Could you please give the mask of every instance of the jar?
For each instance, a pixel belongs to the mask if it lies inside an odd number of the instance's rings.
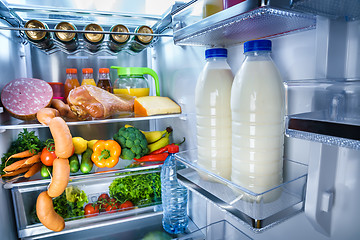
[[[52,88],[53,92],[53,99],[57,99],[64,100],[64,84],[60,82],[49,82],[49,84]]]
[[[153,77],[154,81],[155,81],[156,95],[160,97],[160,91],[159,87],[158,78],[156,72],[149,68],[133,67],[123,67],[111,66],[112,69],[117,69],[118,79],[115,80],[114,87],[114,94],[124,94],[133,96],[138,97],[145,96],[149,96],[150,89],[147,81],[143,76],[147,74]]]

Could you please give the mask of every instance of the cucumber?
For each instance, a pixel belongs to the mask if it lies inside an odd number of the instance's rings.
[[[49,167],[45,165],[42,165],[40,172],[41,176],[44,178],[49,178],[50,176],[51,171],[52,173],[52,167]]]
[[[79,171],[80,167],[80,165],[79,160],[77,154],[72,155],[69,159],[70,169],[71,174],[72,173],[75,173]]]
[[[93,163],[91,159],[91,156],[93,152],[92,150],[88,148],[82,155],[81,163],[80,168],[81,172],[83,173],[87,173],[91,172],[91,171],[93,167]]]

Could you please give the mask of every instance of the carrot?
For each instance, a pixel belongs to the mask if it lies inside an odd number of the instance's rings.
[[[40,171],[41,167],[42,167],[42,163],[41,162],[37,162],[39,163],[36,163],[32,166],[30,168],[25,174],[24,177],[27,178],[28,178],[34,175],[39,171]]]
[[[4,172],[9,172],[20,169],[25,163],[26,161],[26,159],[22,159],[24,160],[20,160],[16,162],[15,162],[8,166],[3,169]]]
[[[31,168],[29,167],[24,167],[26,168],[21,168],[11,172],[7,172],[6,174],[0,176],[2,177],[6,177],[15,176],[19,174],[23,173],[29,170]]]
[[[29,166],[30,166],[36,163],[40,162],[40,158],[41,152],[39,152],[39,153],[26,159],[24,160],[26,160],[24,164],[24,165]]]
[[[12,158],[23,158],[32,156],[36,153],[35,152],[34,150],[27,150],[25,151],[11,155],[7,160],[7,161]]]

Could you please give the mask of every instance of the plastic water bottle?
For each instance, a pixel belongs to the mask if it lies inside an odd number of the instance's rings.
[[[178,182],[176,172],[176,163],[174,155],[176,153],[179,151],[179,147],[176,145],[169,145],[168,149],[169,155],[165,161],[162,167],[161,172],[161,190],[162,194],[163,216],[162,222],[164,230],[172,234],[177,234],[185,232],[188,224],[187,213],[187,189],[183,185]]]

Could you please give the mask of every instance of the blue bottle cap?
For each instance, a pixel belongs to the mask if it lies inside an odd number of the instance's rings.
[[[254,51],[271,51],[271,45],[272,45],[270,40],[251,40],[253,41],[248,41],[244,43],[244,54],[245,52]]]
[[[207,49],[205,52],[205,57],[206,59],[212,57],[227,57],[227,49],[223,48],[210,48],[212,49]]]

